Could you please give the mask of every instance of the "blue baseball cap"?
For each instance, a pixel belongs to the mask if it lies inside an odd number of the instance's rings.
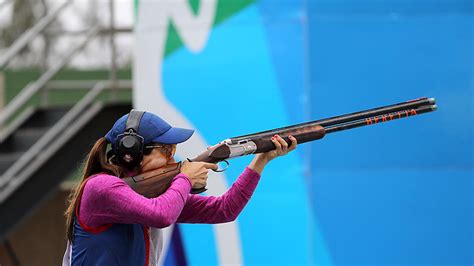
[[[154,143],[171,144],[176,144],[181,143],[189,139],[195,130],[173,127],[157,115],[149,112],[145,112],[142,117],[138,129],[138,134],[144,138],[144,144]],[[113,148],[116,148],[117,139],[119,135],[124,133],[129,114],[126,114],[117,120],[110,131],[105,136],[107,140],[111,143]]]

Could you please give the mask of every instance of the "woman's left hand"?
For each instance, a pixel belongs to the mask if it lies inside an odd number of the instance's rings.
[[[256,157],[260,157],[257,159],[268,162],[273,159],[277,157],[286,155],[287,154],[296,148],[297,144],[297,139],[290,135],[289,138],[292,142],[290,146],[283,138],[278,135],[274,135],[271,140],[274,144],[276,148],[275,150],[269,151],[265,153],[261,153],[256,155]]]
[[[297,144],[297,139],[292,136],[288,136],[292,143],[290,145],[282,138],[278,135],[274,135],[271,139],[277,149],[273,150],[264,153],[260,153],[255,155],[254,159],[252,161],[249,165],[249,167],[258,173],[261,174],[263,170],[267,163],[277,157],[286,155],[287,154],[296,148]]]

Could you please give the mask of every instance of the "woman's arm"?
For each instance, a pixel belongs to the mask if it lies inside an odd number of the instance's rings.
[[[247,167],[228,191],[220,197],[210,196],[190,195],[185,205],[181,214],[178,218],[177,222],[186,223],[212,223],[210,224],[229,222],[235,220],[250,199],[260,179],[260,174],[251,168]]]
[[[289,147],[285,140],[276,134],[272,139],[276,149],[265,153],[257,154],[249,165],[226,193],[219,197],[212,196],[208,197],[197,195],[191,195],[185,205],[181,214],[178,218],[177,222],[188,223],[220,223],[229,222],[235,220],[250,199],[257,185],[263,170],[267,163],[277,157],[285,155],[296,148],[297,142],[293,136],[288,136],[293,143]]]
[[[114,223],[120,223],[131,224],[136,223],[158,228],[164,228],[174,223],[181,212],[188,197],[191,188],[191,184],[188,178],[184,175],[180,174],[175,177],[169,189],[159,197],[148,199],[132,190],[127,184],[118,177],[102,174],[94,177],[85,184],[80,207],[79,217],[83,223],[90,227],[97,227],[105,224]]]

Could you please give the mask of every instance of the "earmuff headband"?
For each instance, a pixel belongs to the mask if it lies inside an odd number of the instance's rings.
[[[129,131],[130,129],[134,131],[137,135],[138,133],[139,127],[141,119],[145,112],[133,109],[130,111],[126,124],[126,128],[124,133],[130,132]]]

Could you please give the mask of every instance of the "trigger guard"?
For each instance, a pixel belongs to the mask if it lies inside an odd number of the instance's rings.
[[[223,172],[229,168],[230,164],[227,160],[225,160],[221,161],[226,163],[226,167],[222,169],[212,170],[215,172]]]
[[[190,193],[193,194],[199,194],[204,192],[207,191],[207,188],[203,187],[204,188],[192,189]]]

